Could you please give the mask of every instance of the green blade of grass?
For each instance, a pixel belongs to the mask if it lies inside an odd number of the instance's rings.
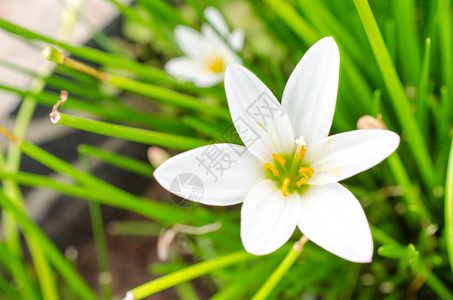
[[[65,107],[85,111],[97,116],[103,117],[108,120],[125,122],[142,125],[162,131],[166,131],[178,134],[186,134],[190,133],[186,126],[176,122],[176,118],[171,115],[158,113],[146,113],[135,110],[121,104],[108,104],[102,103],[98,104],[84,101],[77,98],[71,97],[71,99],[65,103]],[[36,95],[29,91],[25,91],[5,85],[0,84],[0,89],[20,95],[22,97],[32,96],[39,104],[43,104],[49,106],[53,106],[60,98],[60,96],[56,94],[48,92],[43,92]]]
[[[419,43],[415,20],[415,0],[406,0],[404,1],[392,1],[396,23],[398,39],[397,38],[399,55],[398,56],[401,62],[402,78],[415,85],[418,81],[417,75],[420,74],[421,64],[420,46]]]
[[[446,85],[449,91],[453,91],[453,38],[452,23],[451,0],[437,0],[437,20],[438,28],[439,47],[441,58],[440,66],[443,82],[443,84]],[[453,105],[450,103],[448,107],[448,111],[451,115]]]
[[[103,150],[93,146],[87,145],[78,145],[78,152],[83,155],[95,157],[107,163],[138,174],[148,177],[153,178],[154,168],[148,163],[127,157],[114,153]]]
[[[51,268],[45,256],[40,244],[33,235],[23,233],[27,243],[34,263],[35,269],[42,292],[43,296],[47,299],[52,300],[58,300],[58,294],[55,277]],[[32,95],[25,97],[22,103],[17,117],[14,130],[14,134],[19,137],[24,137],[35,111],[36,105],[35,99]],[[22,153],[18,147],[11,142],[8,149],[8,155],[4,169],[10,172],[15,172],[20,168],[21,157]],[[5,194],[12,199],[19,209],[23,210],[24,204],[21,191],[15,182],[10,180],[3,180]],[[10,232],[18,236],[13,239],[18,239],[19,233],[16,227],[15,221],[11,219],[7,212],[3,212],[5,228],[10,227]],[[31,86],[32,92],[37,93],[43,90],[45,85],[44,81],[38,77],[33,80]],[[38,72],[44,76],[50,73],[49,67],[44,67]],[[19,240],[17,246],[21,247]]]
[[[397,152],[386,158],[396,182],[402,187],[403,191],[403,197],[406,203],[409,212],[415,213],[420,219],[421,223],[425,225],[430,223],[431,217],[429,212],[422,201],[420,196],[415,190],[412,184],[409,176]]]
[[[214,259],[202,262],[164,276],[142,285],[135,288],[130,291],[136,300],[142,299],[150,295],[187,281],[200,277],[204,275],[229,266],[247,261],[255,258],[256,257],[244,251],[240,251],[232,253]]]
[[[112,299],[113,294],[109,256],[105,232],[102,212],[100,204],[95,202],[89,202],[89,210],[92,230],[95,243],[98,276],[97,280],[100,287],[100,298],[104,300]],[[88,157],[79,153],[79,160],[87,173],[92,174],[92,169]],[[101,278],[108,278],[108,280],[104,280]]]
[[[2,266],[8,270],[8,268],[14,280],[14,282],[17,286],[18,293],[25,299],[39,300],[40,298],[38,291],[31,278],[27,272],[23,260],[14,253],[9,250],[9,246],[2,242],[0,245],[0,262],[2,262]],[[2,192],[1,189],[0,187],[0,192]]]
[[[182,87],[185,85],[179,83],[169,75],[160,69],[152,66],[142,64],[114,55],[110,54],[91,48],[79,46],[73,46],[68,44],[48,37],[23,28],[0,18],[0,27],[11,33],[22,37],[28,40],[36,40],[57,46],[67,51],[76,56],[107,66],[123,69],[149,80]]]
[[[44,188],[48,188],[62,193],[68,195],[89,201],[119,208],[137,213],[146,217],[160,222],[166,225],[172,225],[176,223],[191,222],[211,222],[212,218],[208,218],[205,210],[199,208],[188,214],[186,210],[176,207],[172,205],[158,202],[151,199],[144,199],[125,192],[119,189],[117,190],[123,193],[117,192],[115,197],[110,193],[104,191],[100,191],[96,188],[64,183],[51,179],[45,176],[28,173],[19,172],[15,173],[11,173],[0,171],[0,178],[13,180],[22,185]]]
[[[447,177],[445,187],[446,192],[444,213],[445,215],[445,223],[446,237],[445,241],[449,259],[450,266],[453,274],[453,140],[450,150],[450,154],[448,162]]]
[[[354,0],[357,11],[362,21],[363,26],[367,35],[380,70],[399,120],[407,136],[407,140],[418,167],[424,183],[430,191],[435,184],[438,177],[422,135],[420,129],[415,121],[406,93],[394,67],[375,19],[367,0]]]
[[[416,118],[418,122],[421,126],[421,128],[428,128],[427,123],[427,105],[428,91],[430,71],[431,47],[431,39],[427,37],[425,45],[425,51],[423,59],[422,69],[418,83],[418,90],[416,106]],[[424,135],[425,133],[425,137],[427,133],[425,129]]]
[[[299,256],[303,249],[305,244],[308,240],[304,235],[299,241],[295,243],[286,256],[277,268],[253,297],[252,300],[263,300],[267,299],[270,294],[284,276],[295,262]]]
[[[63,125],[74,128],[103,135],[120,138],[132,141],[146,144],[172,148],[182,150],[188,150],[210,144],[210,142],[205,140],[194,138],[181,136],[170,134],[147,130],[124,126],[80,118],[59,113],[60,118],[58,120],[55,124]]]
[[[265,0],[269,4],[278,16],[279,15],[282,21],[286,23],[289,27],[293,29],[298,36],[308,44],[314,44],[318,40],[319,36],[317,32],[313,29],[309,23],[305,21],[291,5],[287,2],[280,0]]]
[[[52,155],[39,147],[25,141],[17,138],[0,125],[0,132],[14,142],[27,155],[44,165],[57,172],[65,174],[71,177],[83,185],[90,188],[86,192],[95,192],[91,198],[88,194],[87,199],[103,199],[105,204],[116,206],[130,210],[167,224],[171,225],[177,222],[182,222],[189,221],[195,224],[205,222],[213,222],[213,217],[210,212],[200,207],[192,210],[190,214],[184,209],[150,200],[138,197],[105,182],[91,175],[82,172],[70,164]],[[45,185],[48,180],[40,183]]]
[[[230,119],[229,112],[223,108],[205,103],[194,97],[176,92],[172,90],[157,86],[137,81],[116,76],[111,76],[108,83],[122,89],[142,95],[158,100],[162,103],[169,104],[191,110],[202,112],[206,114],[213,115],[226,119]]]
[[[47,258],[66,280],[68,284],[72,289],[75,295],[78,295],[81,299],[92,300],[96,300],[97,297],[84,281],[80,277],[74,269],[65,259],[56,247],[38,227],[6,197],[2,191],[0,191],[0,203],[2,207],[8,211],[28,234],[35,236],[44,250]]]

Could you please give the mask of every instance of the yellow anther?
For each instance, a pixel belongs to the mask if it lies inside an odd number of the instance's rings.
[[[299,174],[304,175],[305,173],[309,173],[308,176],[309,177],[313,176],[313,175],[315,172],[313,168],[309,167],[302,167],[298,170]]]
[[[282,195],[285,197],[289,196],[288,195],[287,191],[289,183],[290,183],[290,179],[287,177],[286,177],[283,182],[282,189],[281,187],[282,191]]]
[[[275,153],[273,154],[273,158],[279,162],[282,166],[285,165],[286,162],[285,159],[284,159],[279,155]]]
[[[297,155],[296,155],[299,160],[302,160],[304,155],[306,151],[305,147],[302,145],[300,150],[298,154],[297,152]]]
[[[265,163],[264,166],[265,171],[266,169],[270,169],[272,172],[274,176],[278,176],[279,175],[279,171],[275,168],[273,164],[269,163]]]
[[[307,174],[304,173],[302,176],[302,177],[298,182],[297,180],[296,185],[300,188],[302,184],[306,183],[307,182],[309,178]]]
[[[216,73],[220,73],[224,71],[225,67],[225,63],[223,57],[222,58],[219,54],[218,57],[216,54],[216,56],[212,58],[207,61],[207,67],[209,71]]]
[[[296,185],[300,188],[302,184],[306,183],[314,174],[315,172],[313,168],[309,167],[301,167],[298,171],[298,172],[302,177],[298,182],[297,180]]]

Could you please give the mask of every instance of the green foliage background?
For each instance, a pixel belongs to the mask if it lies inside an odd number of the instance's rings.
[[[37,46],[37,51],[53,45],[77,60],[83,60],[110,77],[101,80],[63,64],[46,73],[20,69],[2,60],[2,64],[22,72],[30,72],[36,76],[34,87],[27,91],[0,83],[1,89],[18,94],[23,100],[14,131],[16,137],[5,156],[0,155],[0,177],[3,182],[0,195],[3,217],[3,236],[0,242],[0,299],[112,299],[110,282],[104,282],[100,291],[93,291],[78,274],[73,266],[30,219],[19,189],[20,185],[48,188],[89,201],[97,245],[100,273],[109,272],[103,228],[99,204],[114,206],[146,216],[150,223],[114,223],[119,233],[159,235],[160,230],[179,224],[198,226],[220,222],[220,230],[201,235],[179,232],[184,239],[182,246],[198,263],[193,264],[182,259],[181,253],[173,253],[169,262],[150,266],[150,272],[166,275],[153,282],[131,289],[137,299],[173,286],[181,299],[199,299],[190,279],[202,276],[209,279],[201,283],[217,299],[250,299],[274,272],[291,248],[292,242],[267,257],[254,257],[244,252],[239,235],[239,209],[198,207],[184,208],[131,194],[91,175],[88,166],[82,171],[59,159],[60,153],[51,153],[22,140],[37,104],[53,106],[60,96],[46,88],[69,91],[70,98],[60,110],[71,109],[90,114],[94,120],[63,114],[60,124],[101,134],[179,150],[186,150],[222,140],[222,133],[231,123],[222,85],[203,89],[171,77],[163,71],[164,62],[182,54],[173,37],[174,27],[184,24],[198,29],[204,20],[203,9],[208,6],[218,7],[231,27],[245,30],[245,47],[241,55],[245,64],[280,98],[288,76],[303,54],[311,45],[324,36],[333,36],[340,47],[341,58],[340,85],[332,133],[353,130],[362,115],[382,116],[388,128],[400,134],[402,141],[398,151],[379,166],[343,182],[362,202],[372,229],[376,252],[372,264],[356,264],[345,261],[310,243],[268,295],[270,299],[313,299],[320,295],[325,299],[452,299],[453,233],[453,167],[447,168],[452,135],[453,81],[452,5],[450,0],[382,0],[369,3],[365,0],[343,1],[325,0],[301,1],[266,0],[230,1],[189,0],[170,4],[163,0],[139,0],[130,6],[111,0],[124,17],[123,39],[107,37],[101,31],[92,34],[102,50],[70,45],[0,19],[0,28]],[[147,163],[82,144],[78,149],[82,160],[93,157],[152,179],[153,168]],[[19,171],[21,153],[72,179],[72,184],[47,177]],[[26,261],[20,242],[22,234],[33,259]],[[138,95],[140,108],[124,100],[128,94]],[[300,232],[296,232],[292,240],[300,239]],[[57,51],[53,60],[62,60]]]

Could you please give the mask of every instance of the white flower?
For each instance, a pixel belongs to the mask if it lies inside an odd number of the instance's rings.
[[[165,71],[177,78],[181,78],[192,82],[199,87],[209,87],[223,81],[225,70],[228,64],[242,64],[242,60],[224,41],[209,24],[202,24],[200,33],[192,28],[184,26],[179,26],[175,28],[175,38],[177,43],[185,55],[185,57],[174,58],[165,65]],[[204,12],[205,17],[217,31],[231,46],[236,51],[241,51],[243,46],[244,35],[242,30],[237,29],[230,33],[226,23],[219,11],[212,7],[207,7]]]
[[[155,178],[166,189],[180,196],[211,205],[231,205],[243,202],[241,213],[241,237],[245,249],[252,254],[261,255],[271,253],[283,245],[291,236],[296,226],[314,243],[340,257],[355,262],[370,262],[373,254],[373,242],[366,216],[355,195],[337,182],[375,166],[398,148],[400,137],[387,129],[359,130],[328,136],[334,115],[339,75],[339,51],[334,39],[329,37],[321,40],[308,50],[291,75],[285,88],[281,105],[266,86],[252,73],[243,67],[232,64],[226,69],[225,88],[231,115],[238,133],[246,147],[230,144],[215,144],[195,149],[178,155],[163,163],[155,172]],[[192,187],[193,192],[189,193],[180,187]],[[200,196],[200,181],[203,185],[203,192]],[[179,177],[175,183],[178,174],[187,174]]]

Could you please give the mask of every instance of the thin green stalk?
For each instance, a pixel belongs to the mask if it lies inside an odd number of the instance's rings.
[[[46,299],[53,300],[59,300],[55,277],[52,270],[44,254],[40,244],[33,235],[23,233],[29,247],[34,264],[38,279],[43,295]],[[20,108],[16,121],[14,132],[15,135],[21,138],[25,136],[29,124],[33,116],[36,106],[36,102],[32,94],[24,99]],[[8,154],[4,170],[11,172],[15,172],[19,169],[21,160],[21,150],[13,143],[9,143]],[[3,180],[5,194],[23,211],[24,203],[21,191],[16,183],[10,180]],[[17,243],[14,247],[21,251],[21,247],[18,228],[16,228],[16,223],[8,213],[9,212],[3,211],[5,231],[11,235],[8,237]],[[31,89],[33,93],[37,93],[43,90],[45,83],[40,78],[36,78],[32,83]],[[46,75],[50,73],[50,69],[46,66],[40,69],[39,74]]]
[[[186,283],[182,283],[176,286],[175,287],[176,292],[181,300],[200,300],[200,296],[199,298],[196,290],[191,282],[184,282]]]
[[[24,235],[27,241],[33,261],[36,272],[38,276],[39,281],[42,292],[43,298],[47,300],[56,300],[60,299],[58,292],[54,271],[50,266],[44,250],[41,245],[39,240],[34,236],[25,231]]]
[[[421,67],[420,64],[420,48],[415,18],[415,0],[405,0],[403,1],[392,1],[396,22],[396,26],[398,37],[397,41],[398,43],[399,59],[401,63],[401,70],[404,79],[412,84],[416,84],[418,80],[417,76],[420,72]]]
[[[172,90],[154,85],[120,77],[116,76],[111,76],[108,83],[122,89],[146,96],[159,101],[164,104],[169,104],[190,110],[202,112],[209,115],[213,115],[227,120],[230,119],[230,115],[228,111],[223,108],[202,102],[200,99],[176,92]]]
[[[317,32],[313,29],[309,23],[305,21],[291,5],[291,4],[285,1],[279,0],[265,0],[270,5],[277,15],[279,15],[282,21],[286,23],[289,27],[293,29],[297,35],[301,38],[308,44],[312,44],[317,41],[319,36]]]
[[[110,84],[119,88],[142,95],[161,102],[161,103],[171,105],[189,110],[200,111],[204,113],[217,116],[226,119],[230,118],[229,112],[223,108],[205,103],[194,97],[171,90],[160,86],[108,74],[100,71],[85,64],[65,56],[54,47],[48,47],[43,51],[43,55],[49,60],[89,75],[107,84]]]
[[[132,289],[130,292],[136,300],[141,299],[161,291],[179,284],[202,276],[223,268],[250,260],[255,258],[255,256],[251,255],[244,251],[238,251],[227,255],[193,265],[181,270],[177,271],[154,280]]]
[[[209,141],[189,137],[185,137],[171,134],[158,132],[113,124],[92,120],[84,119],[59,113],[58,113],[60,117],[55,120],[55,124],[63,125],[74,128],[103,135],[115,137],[137,142],[152,145],[167,147],[182,150],[188,150],[209,144]]]
[[[22,37],[28,40],[37,40],[57,46],[77,56],[103,65],[127,70],[127,71],[132,72],[146,79],[155,81],[157,82],[170,84],[174,86],[178,86],[183,87],[184,85],[180,84],[173,78],[162,70],[152,66],[146,65],[94,49],[86,47],[76,46],[72,46],[66,43],[48,37],[23,28],[0,18],[0,27],[11,33]]]
[[[408,99],[391,59],[373,14],[367,0],[353,0],[368,38],[384,81],[397,114],[399,120],[407,136],[407,140],[418,167],[424,183],[429,190],[435,185],[438,177],[422,135],[420,129],[415,121]]]
[[[366,99],[370,100],[372,92],[368,84],[362,74],[352,60],[347,54],[341,57],[343,61],[342,68],[348,80],[346,83],[351,87],[346,89],[351,93],[354,93],[355,97],[353,97],[349,94],[343,99],[359,99],[359,101],[353,102],[348,107],[348,114],[351,114],[351,109],[355,110],[362,115],[367,112],[368,105]],[[302,41],[309,45],[313,44],[322,37],[309,23],[302,18],[302,17],[290,4],[280,0],[267,0],[267,2],[275,11],[282,21],[286,23],[290,29],[292,29]]]
[[[114,153],[103,150],[93,146],[87,145],[78,145],[78,152],[86,156],[92,156],[97,158],[105,162],[118,167],[147,177],[154,178],[153,176],[154,168],[148,163],[127,157]]]
[[[441,299],[447,300],[451,300],[453,299],[453,295],[450,291],[443,283],[434,273],[430,272],[426,275],[426,282],[437,294],[440,298]]]
[[[14,253],[10,251],[8,246],[4,243],[0,243],[0,261],[3,267],[10,271],[11,275],[12,275],[14,284],[17,285],[18,292],[22,297],[23,299],[40,300],[40,295],[38,290],[32,281],[31,278],[27,272],[26,267],[24,264],[23,260]],[[0,190],[1,193],[1,187]]]
[[[112,191],[108,192],[104,190],[100,190],[99,186],[95,185],[94,187],[88,188],[85,186],[63,183],[49,178],[45,176],[22,172],[14,173],[8,173],[0,170],[0,178],[13,180],[22,185],[44,188],[49,188],[67,195],[87,200],[93,202],[107,205],[131,211],[162,223],[166,225],[172,225],[176,223],[191,222],[199,221],[204,222],[212,222],[212,218],[206,218],[205,211],[200,209],[187,214],[187,210],[168,204],[162,203],[148,199],[144,199],[125,192],[112,186]]]
[[[441,60],[439,66],[440,67],[443,81],[443,84],[447,86],[449,91],[453,91],[453,50],[452,11],[451,0],[437,0],[437,16],[438,28],[439,32],[438,36],[440,43],[439,48],[441,57],[440,58]],[[448,111],[451,115],[453,105],[450,103],[448,107]]]
[[[446,237],[445,241],[449,259],[450,266],[453,274],[453,139],[452,144],[450,150],[450,154],[448,162],[447,177],[445,186],[446,193],[444,215],[445,213],[445,223]]]
[[[20,299],[19,293],[15,290],[14,291],[10,283],[4,276],[5,275],[0,274],[0,298],[1,296],[10,297],[5,299]]]
[[[215,140],[215,141],[224,142],[229,142],[231,141],[226,141],[226,137],[222,137],[223,131],[226,129],[220,129],[214,125],[213,124],[212,122],[206,121],[198,117],[186,116],[182,118],[182,122],[188,126],[202,133]]]
[[[38,227],[22,212],[0,191],[0,205],[9,212],[27,233],[34,236],[40,244],[45,253],[47,258],[55,268],[66,280],[68,284],[76,295],[78,295],[81,299],[92,300],[98,299],[87,285],[80,277],[75,270],[65,259],[56,247]]]
[[[418,83],[418,90],[416,106],[416,118],[422,129],[425,128],[424,133],[426,137],[427,131],[427,110],[429,78],[430,74],[431,46],[431,39],[428,37],[425,44],[425,51],[423,59],[422,69]]]
[[[283,277],[288,271],[297,259],[302,251],[306,242],[308,242],[308,237],[302,236],[300,240],[296,242],[283,260],[277,268],[253,297],[252,300],[263,300],[267,298],[277,285]]]
[[[73,178],[86,187],[91,188],[86,191],[90,194],[90,191],[95,193],[90,199],[95,198],[104,199],[105,203],[125,208],[161,222],[167,225],[171,225],[177,222],[184,222],[189,220],[195,224],[202,222],[214,222],[211,213],[199,207],[191,211],[191,214],[187,214],[187,210],[170,205],[138,197],[105,182],[91,175],[82,172],[70,164],[52,155],[41,148],[16,137],[2,126],[0,126],[0,132],[20,147],[21,151],[42,164],[57,172],[65,174]]]
[[[187,133],[188,131],[187,127],[176,122],[176,117],[170,115],[158,113],[146,113],[135,110],[121,104],[112,105],[103,103],[90,103],[77,98],[71,97],[71,101],[66,102],[65,107],[86,111],[94,115],[113,121],[118,121],[144,125],[156,129],[163,131],[167,131],[175,133]],[[59,100],[59,95],[49,92],[44,92],[34,95],[30,92],[21,90],[0,84],[0,89],[15,93],[23,97],[33,96],[37,103],[52,106]]]
[[[102,216],[101,204],[94,202],[89,202],[89,210],[91,223],[95,244],[98,269],[98,282],[100,287],[101,299],[108,300],[112,298],[113,294],[112,287],[110,266],[109,259],[109,255],[106,238],[104,227],[103,214]],[[92,169],[87,155],[80,154],[79,158],[86,172],[92,174]]]
[[[403,164],[399,155],[396,152],[387,158],[387,161],[392,172],[396,182],[402,187],[403,191],[403,197],[406,203],[408,210],[415,213],[419,216],[420,220],[423,224],[429,224],[431,219],[430,212],[425,206],[419,194],[415,190],[412,184],[409,176]]]

